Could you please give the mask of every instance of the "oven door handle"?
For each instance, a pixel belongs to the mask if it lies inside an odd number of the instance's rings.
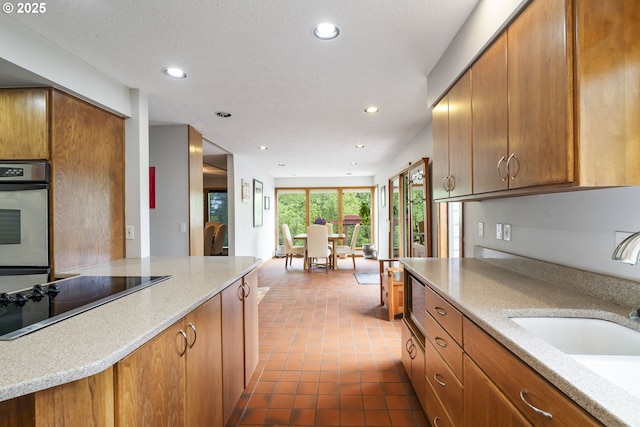
[[[45,190],[49,189],[49,184],[43,183],[9,183],[5,182],[0,184],[0,191],[17,191],[40,190],[44,189]]]

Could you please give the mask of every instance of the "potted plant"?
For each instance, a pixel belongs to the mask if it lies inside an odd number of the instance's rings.
[[[360,217],[363,226],[370,225],[370,215],[371,209],[369,200],[362,200],[359,209],[358,213]],[[362,247],[364,258],[372,259],[376,257],[376,252],[374,243],[364,243]]]

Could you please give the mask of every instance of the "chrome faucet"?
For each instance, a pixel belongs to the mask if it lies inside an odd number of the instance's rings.
[[[640,256],[640,232],[636,232],[622,241],[616,248],[613,253],[612,259],[624,263],[633,265],[638,263]]]

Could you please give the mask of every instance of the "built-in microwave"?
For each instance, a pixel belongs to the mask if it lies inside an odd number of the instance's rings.
[[[416,327],[421,331],[423,335],[425,334],[426,314],[426,294],[425,285],[410,275],[408,277],[409,283],[407,301],[408,313],[410,318]]]

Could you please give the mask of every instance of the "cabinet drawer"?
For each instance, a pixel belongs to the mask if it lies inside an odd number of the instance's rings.
[[[456,376],[441,357],[435,348],[429,343],[425,344],[426,356],[425,371],[427,381],[438,396],[442,405],[455,425],[462,425],[462,420],[463,408],[462,404],[463,398],[463,386],[458,380]]]
[[[572,425],[589,426],[602,425],[566,396],[534,371],[500,344],[470,321],[465,318],[464,323],[464,331],[465,351],[505,395],[514,406],[535,426],[563,426]],[[524,399],[531,405],[552,415],[552,419],[536,412],[526,403]]]
[[[456,426],[450,418],[432,387],[430,383],[427,380],[426,389],[425,411],[428,419],[432,427],[454,427]]]
[[[462,314],[428,286],[426,286],[426,306],[427,312],[431,314],[436,321],[445,329],[458,344],[462,346],[463,342],[462,325]]]
[[[458,379],[462,380],[463,364],[463,351],[448,333],[435,321],[431,315],[427,314],[425,327],[426,331],[426,341],[429,341],[451,369]]]

